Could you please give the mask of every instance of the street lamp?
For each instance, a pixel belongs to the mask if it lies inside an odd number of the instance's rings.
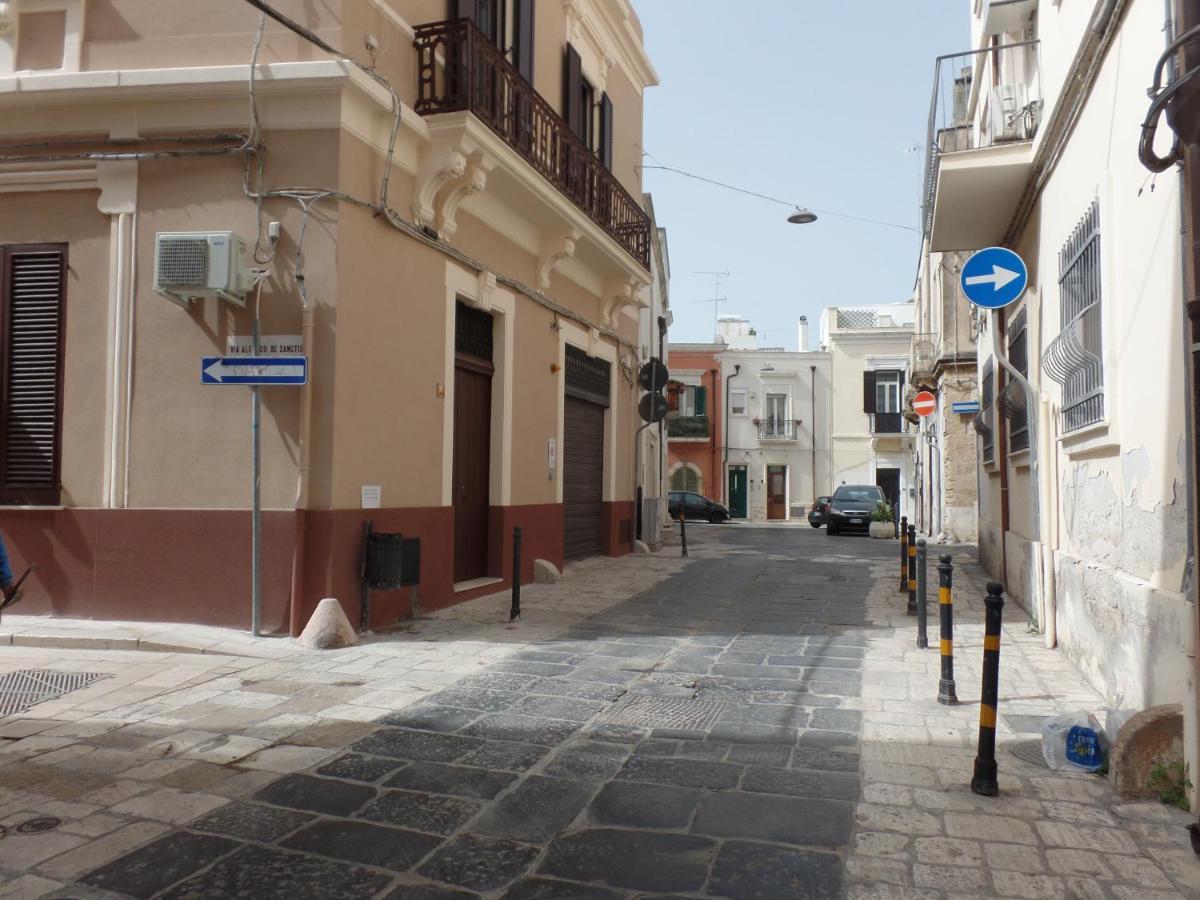
[[[794,213],[788,217],[787,222],[794,224],[809,224],[815,222],[818,218],[816,214],[807,208],[801,208],[797,207]]]

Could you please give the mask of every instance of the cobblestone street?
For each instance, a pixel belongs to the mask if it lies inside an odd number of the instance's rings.
[[[878,897],[1178,898],[1200,893],[1200,867],[1188,844],[1187,815],[1156,804],[1121,804],[1101,778],[1063,775],[1021,760],[1009,750],[1037,737],[1044,715],[1103,706],[1059,653],[1047,650],[1010,604],[1003,639],[999,732],[1000,797],[988,800],[969,792],[980,682],[982,582],[968,555],[956,555],[958,707],[937,704],[939,651],[915,649],[915,626],[896,587],[896,545],[801,528],[690,528],[692,558],[680,561],[677,551],[572,565],[561,583],[526,589],[524,623],[505,628],[506,595],[466,604],[348,650],[293,653],[283,640],[256,656],[6,646],[0,674],[26,669],[111,675],[0,721],[0,897],[113,898],[539,898],[726,897],[731,898]]]

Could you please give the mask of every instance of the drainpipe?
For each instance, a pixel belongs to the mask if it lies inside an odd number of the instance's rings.
[[[815,410],[815,382],[817,365],[810,365],[810,384],[811,396],[810,400],[812,439],[812,496],[810,504],[810,509],[815,506],[815,500],[818,495],[817,482],[817,422]]]
[[[723,421],[723,439],[724,443],[723,458],[723,471],[724,483],[727,490],[728,473],[728,452],[729,446],[728,421],[730,412],[729,405],[729,387],[730,381],[740,373],[741,364],[735,364],[733,373],[725,378],[725,415]]]
[[[312,400],[313,391],[311,378],[301,387],[299,439],[299,466],[297,492],[295,508],[293,555],[289,604],[289,631],[293,637],[298,637],[302,630],[301,611],[303,603],[305,554],[310,485]],[[314,311],[302,289],[302,345],[311,358],[313,354]]]
[[[1055,648],[1057,643],[1056,618],[1056,554],[1058,543],[1059,498],[1056,455],[1056,436],[1052,431],[1056,413],[1048,393],[1043,393],[1039,404],[1042,432],[1046,437],[1046,459],[1055,462],[1047,483],[1051,494],[1047,512],[1047,535],[1043,542],[1044,588],[1045,615],[1043,622],[1045,646],[1050,649]]]
[[[710,431],[710,440],[712,448],[712,472],[716,477],[718,468],[718,452],[720,445],[715,431],[717,423],[714,417],[714,426]],[[710,407],[715,412],[718,408],[718,399],[721,403],[725,402],[724,398],[718,398],[720,384],[719,369],[714,368],[710,370],[714,397]],[[719,491],[714,493],[714,498],[719,502],[725,502],[725,486],[719,483],[721,478],[717,478]],[[719,423],[724,436],[726,422],[720,421]]]

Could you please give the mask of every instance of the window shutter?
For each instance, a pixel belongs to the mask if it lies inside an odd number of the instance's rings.
[[[1,351],[3,355],[0,394],[0,503],[58,505],[59,497],[64,313],[65,303],[66,245],[14,247],[0,252],[0,298],[3,308]]]
[[[707,415],[707,388],[700,386],[695,388],[694,393],[694,416],[701,417]]]
[[[514,59],[518,72],[528,83],[533,84],[535,44],[534,32],[535,12],[535,0],[515,0],[514,14],[515,16],[514,31],[516,42]]]
[[[456,18],[464,18],[478,23],[478,9],[477,4],[478,0],[451,0],[452,9],[453,9],[452,15]]]
[[[581,102],[582,84],[582,62],[579,54],[572,45],[568,44],[566,50],[564,69],[564,117],[572,133],[581,138],[583,131],[583,117],[584,113]]]
[[[604,93],[601,98],[600,105],[600,159],[605,168],[611,171],[613,166],[613,145],[614,141],[613,128],[613,105],[608,94]]]
[[[876,412],[876,371],[864,371],[864,383],[863,410],[865,413],[872,414]]]

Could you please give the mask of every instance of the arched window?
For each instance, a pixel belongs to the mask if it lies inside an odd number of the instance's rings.
[[[699,493],[701,489],[700,472],[693,466],[685,463],[671,475],[671,489],[675,491],[690,491]]]

